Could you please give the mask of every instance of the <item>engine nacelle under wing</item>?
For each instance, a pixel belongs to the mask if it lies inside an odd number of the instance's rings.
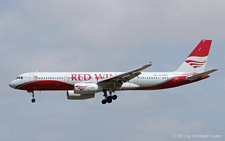
[[[71,100],[81,100],[93,98],[95,97],[95,93],[102,91],[102,87],[97,85],[96,83],[77,83],[75,84],[74,85],[74,90],[68,90],[67,93],[67,98]]]
[[[92,98],[96,97],[95,96],[94,92],[93,94],[78,94],[74,93],[74,90],[68,90],[67,93],[67,99],[72,100],[83,100]]]
[[[102,87],[98,85],[95,83],[78,83],[74,84],[74,93],[79,94],[94,94],[94,93],[102,91]]]

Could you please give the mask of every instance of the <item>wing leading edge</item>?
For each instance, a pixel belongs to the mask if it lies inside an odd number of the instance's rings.
[[[115,88],[119,88],[121,87],[123,83],[127,82],[137,76],[141,74],[141,72],[139,72],[151,66],[152,64],[152,62],[149,62],[149,63],[145,65],[140,67],[124,73],[118,75],[102,80],[97,83],[99,85],[100,85],[105,88],[110,88],[114,89]]]

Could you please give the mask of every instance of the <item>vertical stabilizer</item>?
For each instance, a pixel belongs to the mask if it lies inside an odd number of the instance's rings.
[[[196,72],[201,73],[199,72],[204,72],[207,61],[208,56],[209,54],[210,48],[212,41],[213,40],[204,40],[204,39],[200,41],[200,42],[188,57],[182,64],[178,69],[177,72]]]

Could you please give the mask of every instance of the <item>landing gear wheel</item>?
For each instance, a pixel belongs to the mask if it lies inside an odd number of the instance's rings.
[[[106,104],[107,102],[108,101],[104,99],[103,101],[102,99],[102,104]]]
[[[31,102],[34,103],[36,101],[33,97],[33,99],[31,99]]]
[[[112,102],[112,99],[108,99],[107,97],[107,102],[110,103]]]
[[[112,97],[112,92],[115,92],[111,90],[113,89],[109,90],[109,95],[107,95],[107,91],[103,91],[104,94],[102,95],[106,98],[102,100],[102,104],[110,103],[113,101],[111,100],[116,100],[117,99],[117,95],[113,95]]]
[[[110,103],[112,102],[112,96],[108,96],[107,98],[107,102]]]
[[[108,100],[112,100],[112,96],[108,96],[107,99]]]
[[[114,100],[118,99],[117,98],[117,95],[113,95],[112,98]]]

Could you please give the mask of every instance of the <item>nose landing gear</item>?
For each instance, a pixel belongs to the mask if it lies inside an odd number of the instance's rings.
[[[37,100],[33,98],[31,100],[32,104],[33,103]]]
[[[26,92],[31,93],[32,97],[31,102],[34,103],[36,102],[36,99],[34,97],[34,91],[28,91]]]

